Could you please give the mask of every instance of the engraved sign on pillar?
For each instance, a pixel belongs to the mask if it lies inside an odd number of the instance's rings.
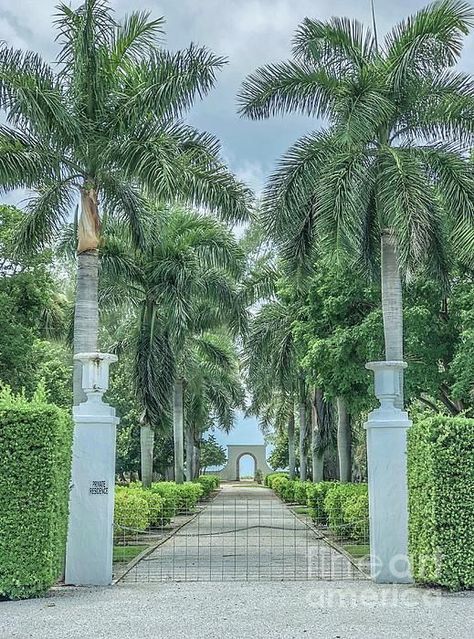
[[[108,495],[108,484],[106,480],[94,480],[90,483],[89,494],[92,495]]]
[[[72,486],[70,496],[65,578],[67,584],[82,585],[106,585],[112,583],[113,530],[116,426],[118,422],[114,409],[103,401],[103,395],[108,387],[108,373],[109,365],[118,359],[115,355],[99,353],[85,353],[74,356],[82,362],[82,384],[87,400],[73,409],[74,423]]]

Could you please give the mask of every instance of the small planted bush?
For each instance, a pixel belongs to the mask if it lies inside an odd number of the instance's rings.
[[[310,509],[310,514],[314,521],[320,524],[327,524],[327,513],[324,507],[324,501],[329,489],[335,485],[335,482],[324,481],[313,484],[310,484],[307,489],[307,502],[306,502]]]
[[[189,512],[194,510],[200,498],[203,496],[204,492],[203,488],[200,484],[192,482],[185,482],[182,484],[176,484],[177,498],[177,506],[179,511]]]
[[[440,415],[417,421],[408,432],[409,545],[410,557],[413,577],[418,583],[436,584],[452,589],[474,588],[474,420],[457,417],[453,418]]]
[[[163,512],[162,516],[164,525],[170,522],[171,520],[176,514],[178,507],[178,495],[175,482],[157,482],[152,484],[148,490],[161,496],[163,500]]]
[[[328,490],[324,499],[324,507],[330,529],[337,535],[344,538],[355,538],[356,532],[355,533],[356,523],[359,536],[368,530],[368,488],[366,484],[338,483],[334,483]],[[354,503],[360,499],[357,507]]]
[[[288,474],[284,472],[273,472],[275,473],[271,473],[266,476],[264,482],[265,486],[270,487],[268,488],[273,488],[273,480],[277,478],[278,477],[283,477],[287,479],[289,478]]]
[[[142,489],[139,495],[143,496],[147,503],[149,512],[149,522],[151,526],[155,526],[159,527],[163,525],[164,509],[164,499],[157,493],[146,489]]]
[[[116,487],[115,492],[114,521],[116,535],[124,534],[125,535],[146,530],[150,524],[150,508],[147,499],[144,495],[145,490],[139,488],[131,489],[127,487]]]
[[[270,486],[274,491],[277,495],[283,498],[283,494],[286,490],[286,486],[290,480],[285,475],[280,475],[273,478]]]
[[[294,484],[294,501],[298,504],[302,505],[306,505],[307,501],[307,492],[310,486],[312,486],[311,482],[305,481],[301,481],[297,480]]]
[[[17,599],[43,595],[60,576],[64,557],[67,526],[72,437],[72,421],[68,413],[48,403],[40,391],[31,401],[4,390],[0,392],[0,596]]]
[[[216,475],[202,475],[195,480],[196,483],[200,484],[203,490],[203,497],[207,498],[213,491],[218,489],[220,485],[220,478]]]

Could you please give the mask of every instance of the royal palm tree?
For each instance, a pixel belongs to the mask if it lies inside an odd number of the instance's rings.
[[[221,333],[206,333],[189,339],[185,358],[186,364],[185,375],[186,381],[184,401],[185,408],[186,478],[189,482],[199,474],[200,462],[200,444],[203,433],[211,427],[215,426],[227,433],[233,428],[235,420],[235,409],[243,408],[245,395],[239,372],[236,346],[231,336]]]
[[[294,307],[279,300],[273,300],[262,305],[251,319],[245,340],[243,362],[247,377],[247,382],[253,397],[252,413],[269,416],[264,421],[271,421],[271,417],[280,416],[286,412],[286,420],[288,432],[289,458],[289,476],[293,479],[295,475],[295,407],[298,411],[300,431],[300,467],[302,478],[306,479],[305,448],[306,434],[307,388],[303,373],[299,366],[293,333]]]
[[[470,76],[452,69],[461,54],[462,40],[474,22],[474,10],[470,4],[457,0],[439,0],[397,25],[380,43],[375,33],[353,20],[334,18],[326,22],[306,18],[296,32],[291,61],[261,67],[244,82],[240,95],[240,113],[257,120],[294,111],[329,121],[326,128],[301,138],[283,157],[265,190],[262,208],[263,223],[268,233],[278,242],[286,258],[302,263],[316,245],[333,259],[365,260],[365,264],[381,263],[382,297],[386,360],[403,360],[402,298],[401,273],[424,264],[441,273],[445,271],[445,230],[451,230],[459,251],[473,255],[474,185],[471,167],[465,160],[465,152],[472,144],[474,133],[474,83]]]
[[[183,479],[183,448],[185,389],[187,377],[187,367],[192,365],[198,347],[201,357],[206,344],[209,357],[211,352],[211,342],[202,338],[203,334],[226,326],[234,335],[243,329],[246,319],[246,311],[242,304],[238,282],[244,268],[244,257],[232,232],[214,218],[177,208],[166,209],[161,208],[143,221],[144,245],[134,249],[124,224],[111,224],[102,251],[103,284],[101,288],[101,298],[107,306],[134,308],[137,321],[133,348],[135,355],[135,370],[134,381],[138,398],[143,409],[141,424],[142,456],[144,463],[142,470],[142,482],[150,483],[154,430],[169,428],[172,419],[175,438],[175,479],[180,483]]]
[[[101,219],[103,212],[127,221],[137,245],[141,243],[140,215],[145,205],[141,192],[150,192],[164,201],[182,200],[206,207],[235,220],[246,215],[247,191],[227,170],[219,158],[219,146],[214,136],[199,132],[181,120],[196,98],[206,95],[214,84],[216,73],[225,62],[205,49],[192,45],[186,50],[170,53],[161,48],[163,18],[152,20],[147,12],[133,12],[120,23],[115,20],[108,0],[86,0],[76,11],[61,3],[56,17],[57,36],[61,49],[54,70],[35,53],[18,51],[4,46],[0,49],[0,105],[8,123],[0,127],[0,187],[5,190],[22,188],[37,191],[28,206],[28,214],[23,231],[23,241],[30,249],[49,243],[68,217],[77,200],[80,204],[77,245],[77,283],[74,340],[74,351],[97,351],[98,310],[97,306],[98,254],[102,240]],[[75,372],[75,404],[82,398],[80,370]]]

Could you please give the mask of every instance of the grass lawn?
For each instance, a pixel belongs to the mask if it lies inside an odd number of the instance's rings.
[[[144,545],[128,545],[124,546],[120,545],[115,545],[113,551],[113,562],[128,562],[141,553],[147,547]]]
[[[360,558],[366,556],[370,554],[370,548],[368,544],[361,544],[359,545],[343,545],[344,550],[355,558]]]
[[[300,505],[302,506],[297,506],[293,508],[292,509],[295,514],[303,515],[307,515],[310,514],[310,508],[306,506]]]

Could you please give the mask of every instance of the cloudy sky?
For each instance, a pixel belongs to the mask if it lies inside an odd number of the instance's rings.
[[[267,174],[271,171],[276,159],[296,138],[318,125],[305,117],[284,117],[262,122],[252,122],[241,119],[236,112],[236,93],[245,76],[263,63],[285,59],[289,56],[291,38],[295,28],[305,16],[324,19],[334,15],[345,15],[370,23],[370,0],[110,0],[118,17],[135,9],[149,9],[154,16],[164,16],[166,20],[166,45],[172,50],[185,47],[191,42],[207,46],[220,55],[226,56],[229,60],[227,67],[221,72],[217,86],[213,93],[201,103],[196,105],[189,117],[193,124],[217,135],[222,142],[226,159],[234,170],[256,190],[260,189]],[[57,0],[0,0],[0,38],[17,47],[35,49],[50,61],[54,60],[56,50],[52,20]],[[380,32],[386,32],[396,21],[426,5],[425,0],[376,0],[377,18]],[[473,53],[474,41],[471,37],[467,42],[462,67],[474,71]],[[72,6],[77,6],[81,0],[71,2]]]

